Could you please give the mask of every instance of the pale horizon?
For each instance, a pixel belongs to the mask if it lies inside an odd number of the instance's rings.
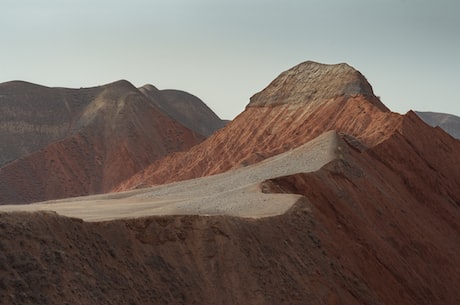
[[[272,0],[236,1],[231,2],[198,0],[194,1],[176,0],[147,1],[143,0],[111,1],[109,6],[102,1],[51,0],[35,1],[0,0],[4,16],[0,21],[2,49],[0,82],[20,80],[51,87],[64,87],[73,88],[98,86],[124,79],[139,87],[149,83],[160,89],[174,89],[186,91],[200,98],[223,119],[231,119],[243,111],[251,96],[264,88],[282,72],[302,62],[309,60],[329,64],[345,62],[357,69],[366,77],[383,103],[393,111],[404,114],[409,110],[440,112],[460,116],[459,69],[460,40],[457,35],[460,24],[460,3],[453,0],[442,0],[437,2],[408,0],[372,1],[357,0],[347,1],[290,0],[281,3]]]

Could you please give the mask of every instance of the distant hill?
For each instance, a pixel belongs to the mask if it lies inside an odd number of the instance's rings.
[[[52,88],[17,81],[0,84],[0,194],[0,204],[11,203],[23,203],[105,192],[151,163],[173,152],[186,150],[206,138],[201,132],[196,132],[183,125],[193,125],[193,116],[188,117],[187,121],[181,119],[181,110],[185,113],[182,117],[201,110],[206,113],[200,117],[196,116],[208,135],[221,125],[216,124],[221,120],[200,100],[183,91],[176,99],[179,105],[185,98],[184,106],[176,109],[178,120],[158,106],[169,104],[169,95],[165,98],[156,98],[145,94],[127,81],[122,80],[99,87],[78,89]],[[206,126],[207,122],[212,122],[211,126]]]
[[[221,119],[203,102],[198,98],[186,92],[178,90],[159,90],[155,87],[151,85],[146,85],[138,89],[143,93],[150,98],[157,107],[188,128],[206,137],[209,136],[217,130],[225,126],[227,122]]]
[[[416,114],[421,118],[428,124],[434,127],[438,126],[447,132],[455,138],[460,139],[460,117],[454,115],[442,113],[430,112],[424,112],[416,111]]]

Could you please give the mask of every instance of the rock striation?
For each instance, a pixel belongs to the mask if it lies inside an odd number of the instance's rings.
[[[126,190],[140,186],[160,184],[214,174],[242,166],[249,165],[303,144],[325,132],[331,130],[348,133],[356,137],[366,145],[373,145],[382,141],[392,131],[396,130],[402,120],[402,116],[390,112],[372,92],[372,88],[361,73],[346,64],[326,65],[308,61],[284,72],[263,90],[252,97],[250,103],[242,113],[224,128],[220,130],[200,145],[183,154],[176,154],[153,164],[119,185],[114,190]]]
[[[146,95],[127,81],[122,80],[99,87],[78,89],[50,88],[22,82],[13,82],[0,84],[0,106],[2,114],[0,121],[0,133],[2,144],[0,151],[1,164],[0,171],[0,204],[13,203],[25,203],[106,192],[148,165],[170,153],[187,149],[203,140],[204,136],[189,129],[158,107],[159,104],[168,104],[167,100]],[[176,113],[189,111],[187,107],[196,102],[202,108],[207,108],[202,102],[186,93],[181,93],[181,97],[188,99]],[[208,133],[214,127],[209,126]]]
[[[51,143],[62,139],[76,131],[75,124],[80,114],[97,95],[101,93],[102,88],[75,89],[51,88],[20,81],[14,81],[0,84],[0,134],[2,144],[0,148],[0,166],[25,156]]]

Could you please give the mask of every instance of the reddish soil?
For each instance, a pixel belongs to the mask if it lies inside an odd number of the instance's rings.
[[[402,120],[402,116],[391,112],[383,111],[369,102],[370,98],[360,95],[351,97],[338,97],[327,101],[312,112],[300,106],[284,105],[260,107],[249,107],[225,127],[200,144],[183,153],[175,153],[153,164],[116,188],[117,191],[130,189],[141,186],[152,185],[194,178],[223,172],[233,168],[249,165],[303,144],[329,130],[334,130],[352,135],[359,139],[367,146],[375,145],[383,140],[396,129]]]
[[[266,182],[267,192],[290,193],[305,195],[288,212],[280,216],[252,219],[224,216],[162,216],[94,223],[88,223],[50,213],[0,213],[0,303],[5,304],[53,304],[57,303],[88,304],[286,304],[459,304],[460,296],[457,284],[460,280],[460,161],[460,143],[439,129],[432,129],[411,113],[403,119],[399,129],[385,140],[367,150],[355,137],[343,136],[348,145],[342,149],[343,155],[316,172],[276,178]]]

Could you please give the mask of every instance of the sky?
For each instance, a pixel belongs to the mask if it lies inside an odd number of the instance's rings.
[[[181,89],[199,97],[222,118],[231,119],[244,110],[251,96],[264,88],[282,72],[306,60],[330,64],[346,62],[364,74],[384,104],[395,112],[404,113],[410,110],[444,112],[460,116],[460,1],[454,0],[251,0],[0,0],[0,82],[22,80],[53,87],[90,87],[125,79],[139,87],[145,84],[152,84],[160,89]]]

